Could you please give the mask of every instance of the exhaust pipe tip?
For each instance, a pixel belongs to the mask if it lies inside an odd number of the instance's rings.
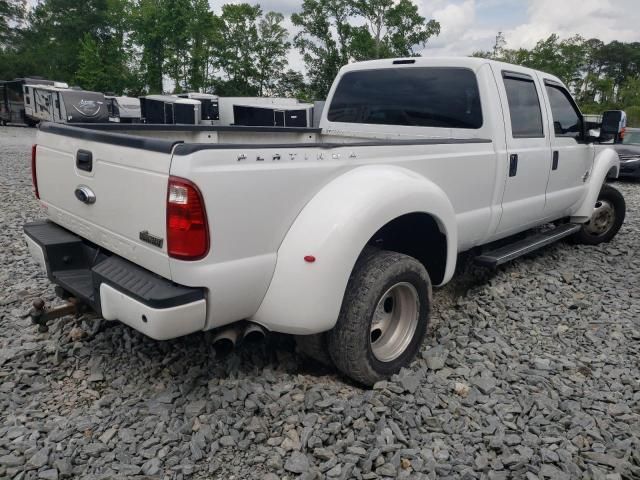
[[[245,330],[242,339],[243,343],[257,343],[261,341],[266,337],[266,333],[263,327],[257,324],[250,324]]]
[[[221,357],[229,355],[234,349],[237,343],[238,339],[238,331],[235,329],[226,329],[217,334],[214,338],[212,342],[217,355]]]

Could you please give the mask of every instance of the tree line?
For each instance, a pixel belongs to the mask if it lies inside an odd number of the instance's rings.
[[[292,39],[284,25],[284,16],[277,12],[264,12],[260,6],[246,3],[223,5],[220,12],[212,12],[206,0],[41,0],[29,10],[24,0],[0,0],[0,79],[36,75],[79,85],[86,89],[131,94],[160,93],[169,86],[177,92],[188,91],[216,92],[221,95],[283,95],[307,99],[324,98],[339,68],[349,61],[415,55],[440,28],[438,22],[421,17],[413,0],[305,0],[291,19],[298,32]],[[293,48],[300,50],[306,66],[306,76],[288,67],[287,54]]]
[[[419,55],[430,39],[440,34],[440,23],[420,15],[415,0],[303,0],[291,19],[297,32],[292,38],[285,25],[284,16],[247,3],[226,4],[217,12],[212,11],[207,0],[41,0],[33,8],[27,8],[26,0],[0,0],[0,79],[37,75],[78,85],[86,89],[139,95],[167,90],[214,92],[221,95],[263,96],[267,95],[290,96],[308,100],[325,98],[338,69],[349,62],[370,59]],[[571,88],[584,112],[599,113],[607,109],[624,108],[633,122],[640,123],[640,43],[604,42],[579,36],[562,39],[555,34],[541,40],[532,49],[508,48],[503,35],[499,33],[492,51],[475,51],[472,55],[523,65],[556,74]],[[286,58],[291,49],[299,50],[305,65],[305,74],[290,68]]]
[[[640,42],[627,43],[616,41],[605,43],[598,39],[586,39],[578,35],[563,39],[555,34],[541,40],[531,49],[520,48],[514,49],[508,48],[503,33],[498,33],[493,49],[489,51],[478,51],[473,53],[474,56],[489,58],[529,67],[554,74],[562,80],[571,90],[584,113],[599,114],[608,109],[622,109],[627,112],[629,124],[640,126]]]

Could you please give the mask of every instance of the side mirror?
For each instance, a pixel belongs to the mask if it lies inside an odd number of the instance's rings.
[[[612,139],[617,143],[621,142],[623,133],[626,126],[626,113],[621,110],[610,110],[603,113],[600,133],[603,138]]]

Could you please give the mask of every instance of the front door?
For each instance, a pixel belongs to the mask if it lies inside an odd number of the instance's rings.
[[[594,155],[594,147],[585,143],[582,115],[568,91],[561,84],[549,79],[545,79],[544,84],[551,125],[549,129],[552,154],[551,162],[549,166],[550,172],[546,195],[545,217],[561,217],[569,214],[573,205],[580,201],[585,190],[588,173],[592,166]]]
[[[536,224],[544,214],[546,189],[549,171],[547,167],[550,156],[550,149],[547,130],[543,121],[539,82],[528,74],[519,72],[515,66],[515,71],[496,71],[496,75],[504,113],[507,151],[507,169],[502,201],[502,214],[497,232],[501,237],[524,230]]]

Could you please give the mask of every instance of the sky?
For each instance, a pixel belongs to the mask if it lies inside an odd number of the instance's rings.
[[[503,32],[508,48],[533,47],[537,41],[557,32],[562,39],[578,33],[586,38],[598,38],[605,42],[615,40],[627,42],[640,40],[640,1],[636,0],[414,0],[424,18],[438,20],[442,28],[439,36],[431,39],[422,52],[423,56],[466,56],[478,50],[490,50],[494,45],[497,32]],[[253,4],[260,4],[264,12],[271,10],[283,13],[286,18],[286,26],[292,36],[296,33],[296,28],[290,23],[290,14],[300,9],[301,0],[243,0]],[[293,49],[289,54],[290,67],[304,72],[304,65],[298,52]],[[209,0],[213,10],[219,13],[222,3],[239,3],[240,0]]]

